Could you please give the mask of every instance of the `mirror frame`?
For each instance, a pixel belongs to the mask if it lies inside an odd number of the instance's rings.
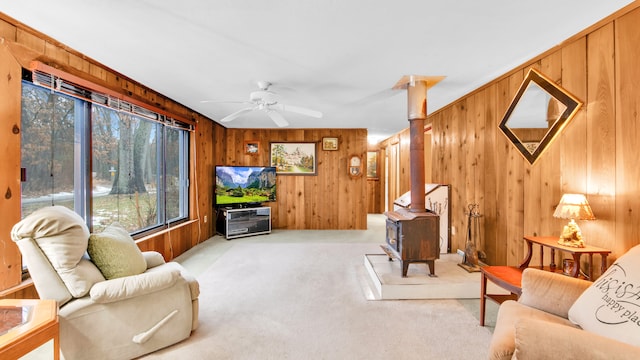
[[[499,126],[502,131],[510,141],[519,151],[532,166],[553,140],[576,114],[582,105],[582,102],[535,69],[531,68],[519,88],[504,116]],[[565,111],[559,116],[540,141],[536,149],[532,153],[527,149],[525,145],[507,125],[509,120],[520,100],[524,95],[531,82],[533,82],[566,107]]]

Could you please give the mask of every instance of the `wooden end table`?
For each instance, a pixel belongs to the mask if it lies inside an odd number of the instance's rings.
[[[486,299],[490,299],[500,304],[507,300],[517,300],[521,294],[522,289],[521,282],[523,268],[510,266],[484,266],[480,268],[481,274],[480,314],[480,326],[484,326],[485,322]],[[487,294],[487,280],[489,280],[502,288],[506,289],[511,294]]]
[[[558,268],[555,262],[555,250],[570,253],[573,259],[573,266],[569,275],[576,277],[582,275],[589,280],[594,281],[593,266],[593,255],[598,253],[601,257],[601,261],[600,274],[603,274],[607,268],[607,257],[611,252],[611,250],[588,245],[582,248],[565,246],[558,243],[558,237],[547,237],[525,236],[524,239],[526,241],[528,252],[520,267],[525,268],[530,266],[530,262],[533,254],[533,245],[536,244],[540,246],[540,260],[539,269],[548,269],[544,265],[544,247],[549,248],[551,258],[548,270],[555,272],[564,270]],[[589,275],[585,274],[581,270],[580,258],[584,254],[589,256]]]
[[[4,299],[0,301],[0,311],[4,308],[9,313],[14,314],[13,308],[18,308],[21,312],[23,307],[29,307],[25,321],[18,319],[14,316],[8,315],[4,318],[0,317],[4,329],[9,329],[0,335],[0,359],[16,359],[23,356],[50,340],[53,339],[53,360],[60,360],[59,337],[58,308],[55,300],[15,299]]]
[[[521,282],[523,270],[529,267],[533,254],[533,244],[540,245],[540,264],[538,268],[556,272],[564,270],[559,269],[555,263],[555,250],[570,253],[573,259],[573,265],[569,275],[575,277],[582,275],[586,278],[592,281],[594,280],[593,267],[593,255],[597,254],[601,256],[601,264],[600,273],[603,274],[607,268],[607,257],[611,252],[610,250],[593,246],[586,246],[582,248],[565,246],[558,243],[558,237],[548,237],[525,236],[524,239],[527,245],[528,251],[525,258],[518,267],[510,266],[487,266],[481,267],[480,321],[480,325],[484,327],[485,319],[486,299],[490,299],[500,304],[508,299],[517,300],[521,294]],[[487,294],[487,280],[492,282],[511,293],[507,295],[495,294]],[[589,274],[584,274],[581,269],[580,258],[584,254],[589,256]],[[549,266],[544,266],[544,249],[545,247],[550,249],[551,260]]]

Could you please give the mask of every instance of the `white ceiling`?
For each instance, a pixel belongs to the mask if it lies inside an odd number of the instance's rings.
[[[428,114],[440,108],[563,41],[631,2],[627,0],[455,0],[324,0],[182,0],[178,1],[162,0],[0,0],[0,11],[125,75],[216,121],[248,105],[239,103],[219,103],[214,101],[246,101],[260,79],[271,82],[280,102],[321,111],[325,115],[320,119],[284,112],[292,128],[368,128],[370,136],[384,138],[408,127],[405,90],[389,90],[404,75],[443,76],[447,77],[428,91]],[[241,128],[268,128],[276,126],[262,111],[250,113],[224,125]]]

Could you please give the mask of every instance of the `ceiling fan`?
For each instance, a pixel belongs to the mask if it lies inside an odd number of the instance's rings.
[[[231,121],[246,113],[254,111],[264,111],[274,122],[279,127],[284,127],[289,125],[289,123],[280,112],[290,112],[312,117],[319,118],[323,116],[322,112],[297,106],[287,105],[279,103],[277,99],[277,94],[269,89],[272,84],[266,81],[258,81],[257,83],[259,90],[251,92],[249,97],[249,101],[243,101],[240,103],[250,104],[251,106],[236,111],[226,116],[219,121],[223,123]],[[202,101],[206,103],[211,101]]]

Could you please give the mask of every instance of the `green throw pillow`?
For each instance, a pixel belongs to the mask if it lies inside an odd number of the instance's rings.
[[[143,273],[146,269],[146,262],[140,250],[128,232],[119,223],[114,223],[105,228],[100,234],[91,234],[89,238],[87,251],[91,259],[101,272],[106,279],[113,279]]]

